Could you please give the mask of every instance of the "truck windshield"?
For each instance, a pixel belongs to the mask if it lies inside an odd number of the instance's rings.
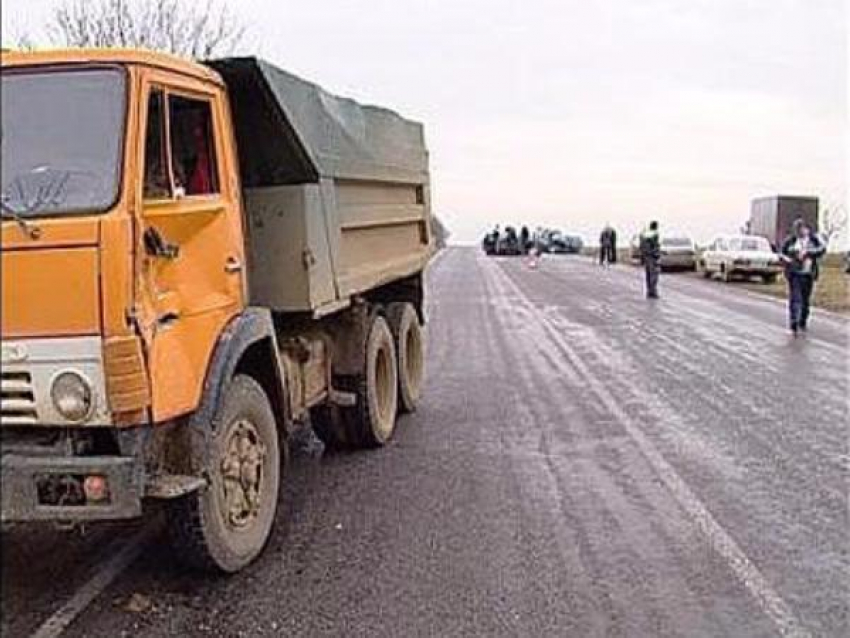
[[[125,72],[114,68],[90,68],[74,70],[27,70],[3,71],[1,101],[2,139],[0,189],[4,213],[25,217],[48,216],[87,212],[103,212],[115,203],[119,188],[126,108]]]

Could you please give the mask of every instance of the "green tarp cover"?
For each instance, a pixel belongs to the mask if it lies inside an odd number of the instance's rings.
[[[353,100],[332,95],[320,87],[256,58],[228,58],[207,63],[222,76],[228,87],[235,125],[243,182],[250,187],[311,182],[321,178],[350,179],[408,183],[423,183],[427,181],[427,156],[422,125],[403,118],[393,111],[379,107],[362,105]]]

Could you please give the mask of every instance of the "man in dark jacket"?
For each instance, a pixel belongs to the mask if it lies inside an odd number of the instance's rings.
[[[810,299],[818,273],[818,261],[825,253],[825,246],[804,220],[796,219],[792,226],[792,232],[783,242],[781,253],[785,266],[785,271],[789,292],[789,320],[791,332],[795,335],[800,331],[806,331],[810,309]]]
[[[616,231],[613,227],[609,226],[609,233],[608,252],[609,250],[608,259],[609,264],[615,264],[617,261],[617,235]]]
[[[529,230],[527,226],[523,225],[520,232],[520,250],[523,255],[527,254],[529,246],[530,238],[530,234]]]
[[[600,237],[599,260],[601,265],[608,265],[616,263],[616,231],[607,223],[601,232]]]
[[[652,299],[656,299],[659,297],[657,288],[660,272],[660,239],[657,221],[651,221],[647,229],[642,232],[640,238],[640,249],[642,260],[644,265],[646,282],[646,297]]]
[[[599,248],[599,264],[604,266],[609,259],[610,250],[609,252],[610,234],[610,226],[606,225],[601,232],[599,240],[600,243]]]

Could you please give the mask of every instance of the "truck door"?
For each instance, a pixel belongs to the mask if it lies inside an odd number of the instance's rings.
[[[204,83],[152,75],[144,81],[143,148],[140,152],[143,173],[137,254],[137,315],[147,348],[154,420],[159,421],[190,412],[197,406],[210,354],[223,327],[242,308],[244,297],[243,248],[240,206],[236,180],[224,177],[237,175],[230,152],[232,145],[222,132],[229,132],[223,94],[204,90]]]

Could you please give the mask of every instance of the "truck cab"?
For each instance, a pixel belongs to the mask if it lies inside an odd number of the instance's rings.
[[[363,414],[367,395],[356,394],[362,377],[380,384],[381,343],[390,362],[385,420],[372,434],[394,424],[398,403],[400,329],[417,331],[422,320],[420,274],[430,252],[430,236],[419,231],[416,260],[400,269],[372,267],[380,276],[345,291],[344,255],[335,256],[332,232],[315,245],[280,246],[298,256],[298,273],[250,253],[250,233],[262,247],[264,219],[246,212],[246,193],[239,168],[259,166],[274,175],[289,174],[276,157],[258,157],[252,127],[246,124],[244,145],[256,154],[240,157],[228,89],[221,75],[211,68],[158,52],[73,50],[2,55],[2,394],[1,407],[3,520],[79,521],[137,517],[150,499],[168,499],[176,539],[199,566],[234,572],[259,555],[273,523],[285,438],[295,422],[322,421],[328,443],[361,428],[359,441],[386,442],[362,430],[375,415]],[[325,295],[316,306],[290,307],[263,300],[271,280],[277,298],[289,298],[279,290],[318,269]],[[370,369],[368,343],[379,320],[392,338],[380,342]],[[253,263],[261,298],[252,297],[248,269]],[[421,200],[416,228],[428,221]],[[398,237],[404,221],[389,223]],[[356,182],[359,193],[375,180]],[[286,234],[276,242],[303,241]]]
[[[4,57],[3,86],[3,145],[2,314],[4,399],[1,415],[5,426],[45,423],[92,426],[131,424],[146,420],[167,421],[195,407],[214,337],[244,304],[243,242],[234,145],[222,83],[200,66],[142,54],[104,56],[92,54]],[[27,398],[4,400],[10,375]],[[149,384],[149,375],[169,382]]]

